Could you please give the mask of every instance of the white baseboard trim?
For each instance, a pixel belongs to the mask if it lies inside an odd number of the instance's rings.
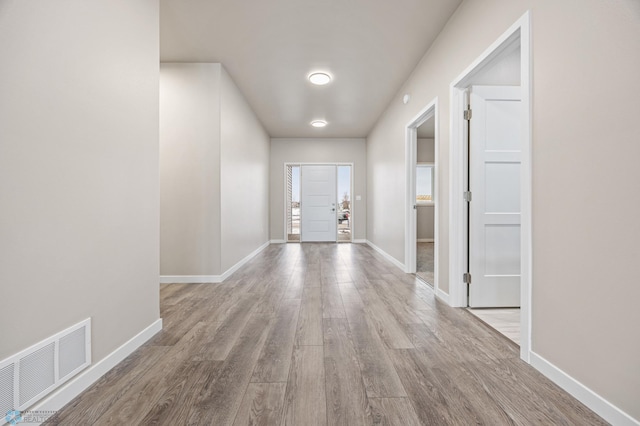
[[[221,275],[185,275],[181,276],[173,275],[166,275],[160,276],[160,284],[178,283],[185,284],[194,283],[192,284],[207,283],[218,283],[222,282],[239,269],[250,260],[262,251],[273,242],[268,241],[262,245],[230,268]]]
[[[636,426],[640,425],[640,421],[632,417],[581,383],[576,380],[541,356],[532,351],[530,353],[531,365],[551,380],[585,405],[605,420],[613,425],[620,426]]]
[[[434,238],[419,238],[415,241],[420,242],[432,242],[430,243],[434,242]]]
[[[352,243],[359,244],[366,244],[367,242],[367,240],[365,239],[354,239],[353,238]]]
[[[270,239],[270,244],[285,244],[287,241],[283,239],[272,239],[271,241]]]
[[[160,276],[160,284],[170,284],[174,283],[187,284],[214,283],[218,283],[222,281],[221,275],[189,275],[179,276],[169,275]]]
[[[90,367],[49,396],[27,411],[36,411],[45,412],[58,411],[99,379],[110,370],[150,339],[157,333],[162,330],[162,318],[155,321],[132,338],[107,356]]]
[[[436,297],[441,300],[449,306],[451,306],[449,302],[449,295],[450,294],[446,293],[439,288],[438,288],[436,292],[435,293]]]
[[[374,244],[370,241],[366,239],[366,244],[368,245],[377,252],[383,256],[387,260],[399,268],[404,272],[405,268],[404,264],[399,261]]]
[[[221,275],[221,282],[225,280],[249,261],[258,254],[265,249],[270,245],[270,241],[267,241],[259,247],[244,258],[238,262]]]

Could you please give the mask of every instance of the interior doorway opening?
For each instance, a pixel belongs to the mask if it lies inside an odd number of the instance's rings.
[[[416,249],[416,276],[433,288],[434,284],[435,246],[435,193],[434,189],[435,179],[435,118],[433,115],[417,128],[416,201],[417,210],[416,217],[417,244]]]
[[[474,82],[470,89],[468,109],[473,113],[467,118],[467,190],[470,195],[467,204],[467,251],[468,255],[467,272],[470,278],[468,284],[468,305],[471,312],[493,328],[519,345],[520,305],[521,298],[520,253],[520,174],[522,154],[522,140],[519,130],[521,101],[518,71],[511,81],[502,80],[500,85],[478,85]],[[501,57],[502,62],[514,54]],[[519,57],[519,47],[513,52]]]
[[[439,215],[437,206],[438,200],[438,107],[437,97],[422,109],[406,126],[405,160],[406,180],[405,233],[405,272],[415,274],[433,288],[435,293],[439,295],[438,278],[438,242]],[[419,267],[425,271],[418,271]]]
[[[528,11],[460,75],[451,84],[451,109],[449,242],[449,301],[451,306],[467,308],[469,287],[479,282],[470,272],[475,262],[481,266],[480,273],[486,277],[514,275],[519,279],[520,322],[518,326],[521,359],[530,362],[531,334],[531,241],[531,74],[530,19]],[[476,117],[475,111],[468,111],[468,97],[471,86],[519,86],[519,110],[516,114],[518,119],[514,128],[519,137],[517,149],[507,149],[503,146],[489,149],[487,144],[480,152],[469,148],[469,133],[468,119]],[[491,184],[494,192],[469,193],[470,174],[466,164],[484,167],[481,184]],[[504,184],[510,185],[508,190],[517,190],[518,210],[503,211],[506,204],[503,199],[491,199],[495,194],[504,192]],[[475,231],[482,231],[485,239],[478,244],[468,241],[474,231],[468,232],[476,220]],[[512,84],[504,78],[517,65],[517,81]],[[469,154],[485,156],[486,161],[478,163]],[[496,165],[511,163],[508,167],[501,167],[504,172],[496,173]],[[518,231],[506,235],[506,229],[516,225]],[[507,168],[513,169],[513,177],[509,179],[505,177]],[[508,268],[518,266],[518,273],[507,273]],[[482,201],[474,207],[468,208],[476,199]],[[515,259],[511,247],[519,248]],[[476,125],[485,125],[482,117]],[[490,204],[502,207],[496,208],[486,208]],[[492,113],[501,111],[497,106]],[[505,160],[505,155],[512,159]]]

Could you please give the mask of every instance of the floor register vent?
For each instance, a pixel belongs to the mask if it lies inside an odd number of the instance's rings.
[[[3,424],[5,414],[12,410],[24,411],[91,364],[91,319],[89,318],[42,341],[0,362],[0,424]]]

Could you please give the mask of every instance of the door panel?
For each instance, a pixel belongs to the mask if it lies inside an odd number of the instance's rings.
[[[514,135],[519,135],[520,127],[519,106],[519,102],[515,105],[513,99],[506,100],[494,99],[486,99],[486,122],[490,124],[486,128],[486,149],[490,151],[520,151],[520,141],[518,137],[514,137]],[[519,87],[517,97],[519,98]],[[492,125],[495,123],[499,123],[499,125]]]
[[[474,86],[471,90],[471,100],[472,118],[470,122],[470,144],[469,167],[472,200],[470,204],[469,241],[470,252],[469,265],[472,281],[469,287],[469,307],[520,307],[520,183],[521,161],[520,112],[521,106],[520,87]]]
[[[502,163],[492,162],[485,162],[485,208],[486,212],[497,213],[511,213],[520,211],[520,164],[507,162]]]
[[[520,227],[518,224],[512,225],[488,225],[485,228],[485,271],[486,276],[519,276],[520,272]]]
[[[301,173],[301,242],[335,242],[337,238],[336,191],[336,165],[321,166],[311,165],[302,165]]]

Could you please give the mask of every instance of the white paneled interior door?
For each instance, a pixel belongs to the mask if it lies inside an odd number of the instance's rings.
[[[471,274],[471,283],[469,287],[469,307],[520,307],[520,244],[521,240],[520,189],[521,157],[521,98],[520,87],[506,86],[474,86],[471,90],[470,150],[469,157],[470,189],[472,196],[469,217],[469,270]]]
[[[337,238],[337,221],[336,204],[337,200],[336,191],[336,165],[301,165],[301,242],[335,242]]]

